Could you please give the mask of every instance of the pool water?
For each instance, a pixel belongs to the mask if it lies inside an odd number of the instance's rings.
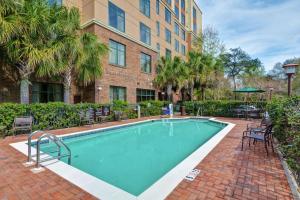
[[[218,132],[224,128],[224,124],[214,122],[206,120],[192,119],[185,119],[183,120],[164,120],[152,121],[116,129],[103,131],[71,138],[63,138],[64,142],[68,145],[72,153],[72,161],[71,165],[81,170],[106,182],[137,196],[143,192],[164,175],[192,153],[196,150]],[[53,151],[55,146],[51,143],[46,143],[41,146],[42,152],[48,152]],[[66,158],[61,161],[67,162]]]

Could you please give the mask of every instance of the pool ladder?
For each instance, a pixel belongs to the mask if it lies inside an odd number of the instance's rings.
[[[46,133],[43,131],[38,130],[31,133],[28,137],[28,156],[27,161],[29,164],[32,160],[33,161],[32,157],[36,157],[36,168],[40,168],[40,163],[56,159],[60,160],[60,159],[64,157],[68,157],[68,163],[70,166],[71,162],[71,151],[67,145],[58,137],[55,135],[50,133]],[[41,155],[46,153],[41,153],[40,148],[41,142],[46,139],[48,139],[49,143],[51,141],[55,143],[57,147],[57,151],[49,152],[50,153],[57,153],[57,156],[52,156],[41,159]],[[42,134],[42,135],[38,137],[36,144],[36,154],[34,155],[33,156],[31,152],[32,142],[32,137],[38,134]],[[67,153],[65,154],[61,154],[61,149],[62,147],[66,149],[67,151]]]
[[[198,117],[200,113],[201,110],[201,115],[199,116],[203,116],[203,110],[202,106],[200,106],[197,111],[196,117],[197,116]]]

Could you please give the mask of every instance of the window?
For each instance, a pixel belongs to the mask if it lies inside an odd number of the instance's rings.
[[[156,21],[156,24],[157,36],[160,36],[160,25],[159,21]]]
[[[176,5],[175,7],[175,15],[178,20],[179,18],[179,9]]]
[[[185,9],[185,0],[181,0],[181,7],[184,11]]]
[[[186,38],[186,36],[185,31],[182,27],[181,32],[181,37],[184,41]]]
[[[126,89],[125,87],[111,86],[110,87],[110,100],[111,102],[115,100],[119,100],[126,101]]]
[[[195,23],[193,23],[193,29],[194,33],[198,34],[197,33],[197,24]]]
[[[45,103],[50,102],[63,101],[63,92],[64,92],[62,84],[58,84],[44,83],[33,82],[32,87],[32,103]]]
[[[172,50],[166,49],[166,53],[165,57],[171,59],[172,58],[171,51]]]
[[[145,16],[150,17],[150,0],[140,0],[140,10]]]
[[[195,7],[193,7],[193,30],[196,34],[197,32],[197,15]]]
[[[137,101],[138,102],[150,100],[155,100],[155,90],[151,90],[141,89],[137,88],[139,89],[136,89]]]
[[[142,71],[147,73],[151,73],[151,56],[144,53],[141,53],[140,58],[140,66]]]
[[[122,44],[114,41],[112,40],[110,40],[109,43],[110,52],[109,53],[109,63],[121,66],[125,66],[126,54],[126,50],[125,45]]]
[[[179,41],[175,39],[175,51],[178,52],[179,52],[180,44],[179,46]]]
[[[171,24],[171,13],[166,7],[165,9],[165,21],[170,24]]]
[[[166,0],[166,1],[171,7],[171,0]]]
[[[160,52],[160,44],[158,43],[157,42],[156,47],[157,51]]]
[[[48,0],[48,4],[51,5],[56,5],[61,6],[62,4],[62,0]]]
[[[113,3],[109,2],[109,25],[119,30],[120,31],[125,32],[125,12],[121,9],[115,5]]]
[[[156,0],[156,12],[158,16],[160,12],[160,0]]]
[[[182,55],[186,55],[186,49],[185,45],[182,44],[181,47],[181,51]]]
[[[194,6],[193,8],[193,18],[196,18],[197,13],[196,15],[196,10]]]
[[[179,26],[175,21],[174,26],[174,31],[176,35],[179,35]]]
[[[181,22],[184,26],[185,24],[185,16],[182,12],[181,14]]]
[[[149,45],[151,45],[151,31],[149,27],[142,23],[140,23],[140,40],[145,43]]]
[[[165,31],[165,37],[167,42],[171,44],[171,31],[170,30],[166,28]]]

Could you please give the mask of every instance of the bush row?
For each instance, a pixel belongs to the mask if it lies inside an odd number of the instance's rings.
[[[112,111],[121,111],[124,118],[137,118],[136,105],[130,105],[126,102],[120,101],[114,101],[113,104],[105,104],[107,105],[87,103],[79,104],[65,104],[60,102],[56,102],[44,104],[32,104],[26,105],[22,104],[6,103],[0,104],[0,133],[3,127],[8,134],[12,134],[8,131],[12,128],[13,121],[15,117],[32,115],[34,119],[34,123],[33,130],[42,129],[54,129],[77,126],[81,125],[78,113],[82,110],[86,110],[90,108],[100,108],[103,106],[109,106]],[[200,101],[194,102],[186,102],[182,103],[186,108],[186,114],[195,115],[200,107],[202,111],[202,115],[211,116],[216,116],[233,117],[233,109],[240,105],[244,105],[246,102],[238,101],[206,101],[202,102]],[[140,103],[141,109],[141,116],[156,116],[162,114],[162,107],[168,106],[168,102],[162,101],[146,101]],[[266,103],[263,102],[250,103],[255,105],[259,108],[264,108]],[[108,118],[108,120],[114,120],[113,112]],[[179,111],[179,106],[177,106],[175,111]]]
[[[109,106],[111,111],[122,111],[122,117],[131,119],[137,117],[136,105],[130,105],[126,102],[120,101],[114,101],[113,104],[94,104],[90,103],[74,104],[65,104],[60,102],[32,104],[24,105],[26,104],[4,103],[0,104],[0,136],[4,134],[8,135],[12,134],[10,130],[11,130],[13,123],[15,117],[26,116],[33,116],[34,120],[33,130],[55,129],[68,127],[79,126],[80,124],[79,112],[88,110],[90,108],[97,109],[95,108],[100,108],[103,106]],[[156,101],[147,101],[141,103],[141,116],[147,116],[160,115],[162,111],[162,107],[167,104],[166,102]],[[111,112],[107,119],[112,121],[114,118],[114,112]]]
[[[272,120],[275,126],[274,129],[274,135],[278,140],[280,144],[280,148],[287,162],[294,173],[298,183],[300,184],[300,97],[287,98],[275,99],[267,104],[267,109]]]
[[[0,104],[0,126],[5,127],[6,131],[12,128],[13,121],[15,117],[23,116],[27,116],[31,115],[34,119],[34,123],[33,130],[40,129],[55,129],[65,127],[69,127],[79,125],[80,121],[78,114],[80,110],[86,110],[89,108],[99,108],[103,105],[97,104],[80,104],[70,105],[62,103],[54,102],[56,103],[38,104],[28,104],[30,105],[9,103]]]
[[[199,109],[199,113],[201,114],[201,111],[203,116],[228,117],[235,117],[233,110],[239,106],[247,104],[243,101],[235,101],[222,100],[218,101],[196,101],[184,102],[183,104],[186,108],[186,113],[196,115]],[[260,102],[253,102],[249,103],[249,105],[253,105],[260,109],[265,110],[266,104],[267,103],[262,101]]]

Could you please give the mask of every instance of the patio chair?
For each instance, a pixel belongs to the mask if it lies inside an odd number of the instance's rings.
[[[89,108],[87,112],[86,113],[86,117],[88,121],[89,124],[93,124],[95,122],[94,118],[95,120],[95,113],[93,108]]]
[[[81,110],[82,111],[79,111],[80,125],[88,124],[89,122],[89,120],[87,116],[85,111]]]
[[[106,120],[107,118],[107,116],[103,115],[103,109],[101,108],[97,108],[95,111],[95,118],[97,122],[102,122]]]
[[[268,117],[264,117],[261,121],[259,125],[258,125],[255,123],[253,123],[247,124],[247,130],[253,132],[263,132],[269,124],[270,126],[272,122],[270,118]]]
[[[102,112],[104,116],[108,116],[112,113],[111,112],[110,106],[103,106],[102,108]]]
[[[15,118],[13,123],[12,130],[14,134],[14,135],[19,131],[25,131],[32,132],[32,128],[33,120],[32,116],[25,116],[23,117],[17,117]]]
[[[242,118],[245,117],[245,111],[244,110],[240,108],[237,108],[232,111],[234,111],[234,115],[239,118],[242,117]]]
[[[272,133],[273,125],[271,124],[269,124],[264,131],[258,132],[254,132],[250,130],[247,130],[243,132],[242,141],[242,146],[241,150],[243,150],[244,140],[244,139],[248,138],[249,143],[249,147],[250,147],[251,139],[253,139],[253,144],[255,144],[257,142],[262,142],[264,143],[267,155],[268,155],[268,146],[271,145],[273,153],[274,151],[273,142],[273,138]]]

